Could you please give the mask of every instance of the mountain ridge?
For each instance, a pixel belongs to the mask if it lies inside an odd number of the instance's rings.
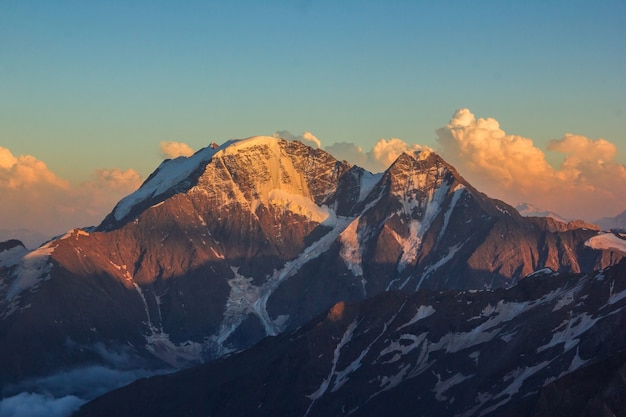
[[[356,302],[389,290],[463,290],[506,287],[545,267],[558,271],[589,272],[617,263],[625,254],[613,249],[597,249],[584,244],[598,232],[583,228],[555,229],[544,219],[524,219],[511,207],[477,191],[437,154],[425,151],[401,154],[385,173],[375,175],[300,143],[265,137],[254,137],[199,151],[191,157],[165,161],[136,192],[122,200],[96,229],[76,229],[17,259],[0,256],[0,366],[6,371],[0,379],[2,385],[92,363],[115,367],[102,353],[102,347],[150,369],[183,368],[252,346],[262,338],[295,329],[340,301]]]
[[[621,332],[606,331],[623,323],[626,292],[623,279],[626,263],[622,263],[593,274],[559,274],[552,271],[540,271],[508,289],[466,292],[421,290],[413,294],[389,292],[355,303],[340,302],[299,329],[266,339],[248,350],[178,373],[138,381],[125,388],[110,393],[83,407],[77,416],[132,415],[141,412],[156,416],[185,413],[190,416],[215,415],[266,415],[313,416],[336,415],[377,416],[383,413],[407,417],[419,409],[425,415],[490,416],[556,415],[561,396],[578,389],[589,391],[584,381],[570,381],[578,372],[603,380],[604,360],[624,366],[623,356],[626,340]],[[626,409],[617,392],[605,391],[604,400],[617,415]]]

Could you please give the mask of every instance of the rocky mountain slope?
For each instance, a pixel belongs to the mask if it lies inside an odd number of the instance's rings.
[[[624,415],[626,333],[622,331],[626,318],[626,260],[618,265],[594,274],[559,274],[546,269],[526,278],[510,289],[471,291],[441,291],[421,290],[414,294],[391,292],[357,303],[338,303],[327,312],[299,329],[265,340],[248,350],[194,369],[138,381],[127,387],[110,393],[83,407],[78,416],[184,415],[189,416],[381,416],[521,416]]]
[[[30,252],[16,245],[0,252],[0,385],[7,396],[16,384],[78,367],[99,365],[118,369],[121,357],[125,368],[157,369],[186,367],[251,346],[264,337],[295,329],[336,303],[362,300],[389,290],[405,291],[451,289],[463,290],[507,287],[542,267],[564,272],[590,272],[617,263],[625,254],[620,248],[584,245],[598,231],[549,219],[523,218],[510,206],[489,198],[475,189],[434,152],[403,153],[384,174],[375,175],[300,143],[265,137],[256,137],[201,150],[191,157],[165,161],[136,192],[122,200],[96,229],[75,229]]]

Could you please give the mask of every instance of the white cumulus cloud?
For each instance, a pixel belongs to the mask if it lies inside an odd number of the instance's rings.
[[[375,172],[384,170],[390,166],[402,153],[406,152],[424,150],[431,150],[428,147],[416,144],[409,144],[398,138],[392,138],[388,140],[382,138],[375,144],[370,152],[368,152],[368,163],[366,167],[370,170]]]
[[[190,146],[186,144],[181,142],[171,141],[160,141],[160,152],[162,157],[166,159],[172,159],[177,157],[182,156],[188,157],[194,154],[194,150]]]
[[[372,172],[381,172],[388,168],[403,152],[422,150],[429,150],[430,148],[421,145],[413,144],[409,144],[398,138],[385,139],[381,138],[368,152],[364,151],[361,147],[349,142],[339,142],[323,148],[339,160],[345,160],[353,164],[364,168]]]
[[[272,136],[278,138],[282,138],[289,141],[299,141],[307,145],[317,149],[322,147],[320,140],[314,135],[310,132],[306,131],[300,135],[295,135],[285,129],[280,131],[276,131]]]
[[[364,151],[362,147],[350,142],[337,142],[331,145],[323,146],[320,140],[310,132],[305,132],[301,135],[297,136],[286,130],[274,132],[273,137],[279,137],[288,140],[296,140],[301,142],[314,148],[322,148],[334,156],[337,160],[343,160],[366,169],[372,172],[381,172],[388,168],[403,152],[430,149],[429,147],[415,144],[409,144],[399,138],[381,139],[368,151]]]
[[[9,149],[0,147],[0,186],[4,188],[17,190],[35,187],[47,188],[50,187],[57,189],[69,189],[69,183],[57,177],[53,172],[49,170],[45,163],[30,155],[14,156]]]
[[[464,108],[456,111],[447,125],[437,130],[441,156],[457,168],[461,174],[480,190],[491,196],[514,204],[520,201],[529,201],[543,209],[557,212],[565,217],[586,219],[590,221],[607,214],[619,212],[624,209],[623,195],[626,191],[626,169],[615,161],[616,147],[605,139],[593,140],[580,135],[566,134],[563,138],[551,141],[546,150],[563,154],[564,158],[558,169],[550,165],[543,150],[535,146],[532,139],[506,133],[494,118],[476,118],[469,109]]]
[[[52,172],[44,162],[31,155],[14,156],[7,148],[0,147],[0,192],[3,197],[3,204],[0,204],[0,228],[9,230],[22,229],[37,231],[49,236],[61,233],[71,228],[98,224],[122,197],[135,190],[141,183],[141,176],[135,170],[105,169],[96,170],[90,180],[74,185]]]

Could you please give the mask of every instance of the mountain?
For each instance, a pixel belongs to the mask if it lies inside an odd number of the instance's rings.
[[[127,387],[110,393],[85,406],[77,415],[81,417],[146,415],[153,416],[185,415],[190,416],[381,416],[527,416],[626,415],[624,373],[626,362],[626,336],[622,330],[626,316],[626,260],[618,265],[593,274],[556,273],[546,269],[524,279],[509,289],[470,291],[439,291],[421,290],[413,294],[390,292],[356,303],[339,303],[301,328],[263,341],[246,351],[191,369],[168,375],[139,380]]]
[[[551,211],[546,211],[539,208],[529,203],[518,203],[515,208],[522,216],[527,217],[548,217],[563,223],[568,223],[568,220],[556,213]]]
[[[403,153],[384,173],[376,175],[336,159],[324,151],[276,138],[254,137],[203,149],[192,156],[164,161],[136,192],[121,200],[97,228],[72,230],[31,252],[16,248],[0,252],[0,383],[3,397],[32,389],[64,373],[95,369],[135,376],[183,368],[250,347],[265,337],[296,329],[339,302],[357,302],[388,291],[480,290],[510,287],[529,274],[547,267],[559,272],[588,273],[616,264],[625,254],[621,246],[585,244],[599,233],[585,226],[561,223],[549,218],[523,218],[514,208],[480,193],[438,155],[427,151]]]
[[[626,230],[626,210],[614,217],[607,217],[599,219],[594,223],[598,224],[603,230],[618,229],[622,229]]]

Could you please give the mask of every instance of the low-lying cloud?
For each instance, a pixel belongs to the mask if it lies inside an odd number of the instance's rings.
[[[59,398],[55,398],[46,394],[24,392],[14,396],[2,399],[0,402],[0,417],[39,417],[43,416],[50,417],[69,417],[86,401],[75,396],[70,395]]]
[[[140,378],[171,372],[173,369],[147,369],[143,360],[135,356],[127,345],[108,346],[100,342],[90,346],[77,344],[68,339],[67,344],[69,348],[91,351],[97,354],[103,363],[93,364],[80,366],[41,377],[23,380],[16,384],[11,384],[1,387],[1,393],[4,398],[0,399],[0,417],[20,417],[27,416],[68,417],[83,404],[110,391],[130,383]]]
[[[0,417],[26,417],[31,416],[68,417],[83,404],[105,393],[130,383],[140,378],[163,373],[164,371],[154,371],[143,369],[117,369],[102,365],[93,365],[73,369],[37,379],[24,381],[17,386],[5,388],[5,390],[14,392],[0,400]]]

